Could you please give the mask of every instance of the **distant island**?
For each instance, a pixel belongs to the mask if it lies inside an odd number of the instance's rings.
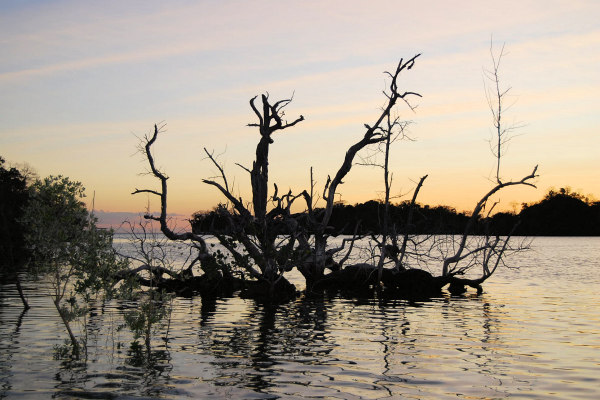
[[[487,217],[479,218],[475,233],[483,234],[487,231],[502,235],[508,235],[514,227],[513,235],[520,236],[600,236],[600,201],[594,201],[568,188],[552,189],[539,201],[532,204],[522,203],[520,212],[499,212]],[[398,234],[407,232],[415,234],[462,234],[470,217],[469,213],[456,211],[453,207],[415,204],[412,224],[407,225],[410,202],[406,202],[390,205],[390,217]],[[354,205],[339,203],[334,206],[330,224],[332,233],[350,235],[356,232],[360,234],[380,234],[384,207],[381,201],[372,200]],[[195,213],[192,218],[192,226],[195,233],[208,232],[225,228],[226,223],[215,211]]]

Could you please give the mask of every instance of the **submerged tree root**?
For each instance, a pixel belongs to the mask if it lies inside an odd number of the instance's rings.
[[[173,278],[157,280],[150,280],[142,278],[138,278],[138,282],[143,286],[152,287],[169,292],[182,297],[190,297],[196,295],[212,297],[227,297],[232,296],[234,292],[242,288],[243,282],[238,279],[229,279],[225,278],[217,279],[214,278],[210,279],[203,276],[196,276],[185,279],[177,279]]]
[[[376,266],[364,263],[349,266],[341,270],[334,271],[326,275],[313,286],[313,291],[326,290],[338,290],[344,292],[352,292],[364,296],[372,296],[375,288],[382,287],[385,298],[394,298],[412,300],[425,300],[442,296],[444,287],[448,285],[448,292],[454,296],[462,295],[467,291],[466,286],[476,289],[479,296],[483,291],[481,284],[484,279],[474,279],[458,278],[454,276],[441,276],[435,277],[425,270],[417,269],[410,269],[403,271],[396,271],[389,269],[382,269],[381,287],[377,281],[378,271]]]
[[[253,299],[263,303],[281,304],[294,299],[299,295],[296,287],[284,278],[280,278],[276,283],[272,284],[265,280],[244,280],[237,278],[209,278],[204,275],[191,277],[186,279],[178,279],[172,278],[157,280],[150,280],[142,278],[138,278],[138,282],[143,286],[152,287],[169,292],[182,297],[190,297],[196,295],[204,297],[233,297],[237,291],[241,298]]]
[[[380,284],[377,280],[378,272],[377,267],[370,264],[363,263],[348,266],[343,269],[334,271],[326,275],[305,291],[308,296],[325,292],[339,292],[343,294],[368,298],[374,297],[376,290],[385,298],[405,299],[415,301],[443,297],[443,288],[447,286],[447,291],[453,296],[459,296],[465,293],[468,287],[474,288],[479,296],[483,291],[481,284],[485,279],[470,279],[453,276],[434,276],[427,271],[419,269],[410,269],[403,271],[396,271],[389,269],[383,269]],[[158,288],[183,297],[198,295],[205,297],[231,297],[238,293],[241,298],[256,300],[261,303],[280,304],[296,299],[299,293],[295,286],[283,277],[272,283],[265,280],[245,280],[230,277],[210,278],[203,275],[181,279],[172,278],[155,281],[138,278],[139,283],[145,286]]]

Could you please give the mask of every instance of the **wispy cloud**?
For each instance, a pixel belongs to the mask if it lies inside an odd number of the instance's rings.
[[[226,149],[225,161],[250,163],[257,133],[245,125],[255,118],[248,105],[249,98],[268,90],[275,99],[296,94],[287,115],[305,115],[306,121],[277,138],[272,157],[274,177],[293,187],[305,187],[307,169],[312,165],[325,175],[334,171],[348,144],[362,134],[362,126],[377,115],[386,85],[383,71],[394,67],[400,57],[423,53],[415,68],[402,77],[401,87],[421,93],[416,113],[400,107],[400,117],[417,122],[410,128],[418,140],[399,158],[408,173],[459,174],[485,161],[477,152],[486,148],[489,118],[482,82],[482,68],[489,64],[490,36],[499,45],[506,42],[508,54],[503,63],[502,80],[514,88],[516,103],[510,115],[528,124],[524,141],[545,139],[543,161],[562,158],[560,137],[568,130],[571,141],[588,142],[589,154],[575,145],[583,160],[595,157],[590,132],[598,126],[596,93],[600,90],[600,33],[597,23],[600,3],[580,1],[543,3],[514,0],[493,3],[424,1],[402,4],[392,0],[369,3],[357,1],[307,1],[300,3],[265,1],[200,2],[112,1],[94,3],[65,0],[5,8],[0,14],[0,50],[4,56],[0,71],[0,107],[4,111],[0,139],[3,154],[15,161],[30,161],[45,173],[59,172],[83,178],[100,193],[111,193],[110,209],[138,209],[128,193],[138,182],[153,184],[135,174],[144,170],[141,160],[133,156],[137,142],[132,133],[143,134],[158,120],[167,120],[169,130],[156,149],[159,160],[172,177],[174,210],[210,207],[218,196],[209,190],[189,189],[211,170],[202,164],[202,147]],[[231,167],[240,187],[245,188],[247,177]],[[587,191],[600,191],[597,181]],[[361,193],[359,185],[350,190]]]
[[[204,46],[200,43],[192,43],[190,44],[181,44],[175,47],[171,46],[159,49],[148,49],[135,52],[131,52],[112,54],[100,57],[85,58],[78,60],[57,63],[34,68],[26,68],[14,71],[0,73],[0,82],[5,81],[12,81],[22,79],[59,73],[99,67],[109,65],[144,62],[149,60],[166,58],[178,55],[194,53],[208,49],[208,46]]]

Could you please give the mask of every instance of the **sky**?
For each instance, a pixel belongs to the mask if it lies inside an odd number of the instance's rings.
[[[296,193],[309,188],[312,166],[318,193],[341,165],[346,149],[364,135],[364,123],[373,124],[385,99],[382,93],[388,83],[383,71],[394,69],[399,60],[421,54],[413,69],[401,75],[400,90],[417,92],[423,96],[412,100],[413,110],[401,104],[396,115],[410,123],[407,133],[411,140],[396,141],[391,152],[394,202],[408,199],[420,176],[429,175],[419,197],[420,203],[470,210],[492,185],[495,161],[491,152],[492,120],[485,93],[484,70],[491,67],[490,47],[506,49],[500,65],[501,85],[510,88],[504,120],[517,127],[502,160],[503,178],[522,179],[538,164],[537,188],[509,188],[499,195],[500,208],[520,210],[520,203],[540,200],[549,188],[567,187],[600,198],[600,73],[600,2],[596,1],[368,1],[74,1],[8,0],[0,2],[0,155],[13,164],[27,163],[41,176],[61,174],[82,182],[95,209],[107,220],[158,208],[157,200],[146,195],[130,195],[137,188],[158,188],[137,148],[141,137],[152,132],[154,123],[167,124],[153,151],[158,165],[169,177],[169,212],[186,217],[195,212],[209,210],[224,199],[214,188],[201,183],[218,172],[204,156],[204,147],[217,154],[237,194],[249,202],[249,175],[235,163],[250,167],[260,134],[246,124],[257,122],[248,102],[252,97],[267,92],[272,100],[294,97],[285,114],[290,121],[303,114],[305,121],[274,136],[270,152],[270,182]],[[381,169],[356,165],[340,188],[340,200],[351,204],[381,197],[383,186]]]

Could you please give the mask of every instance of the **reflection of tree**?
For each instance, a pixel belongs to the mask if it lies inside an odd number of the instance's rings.
[[[98,377],[93,374],[88,373],[87,363],[73,358],[66,358],[60,362],[60,366],[54,377],[57,382],[55,386],[57,397],[70,396],[77,397],[80,393],[85,391],[86,383],[92,378]]]
[[[270,388],[277,386],[277,364],[288,362],[299,364],[312,364],[326,362],[326,355],[330,353],[336,345],[327,341],[327,314],[325,301],[322,297],[301,298],[295,302],[281,305],[268,305],[256,303],[240,319],[223,331],[221,326],[205,324],[202,328],[205,335],[200,344],[205,346],[215,358],[211,363],[215,368],[216,377],[214,379],[215,385],[228,385],[248,388],[256,392],[264,393]]]
[[[258,338],[250,359],[251,367],[254,372],[251,375],[247,386],[258,392],[262,392],[273,385],[268,381],[273,378],[265,373],[272,373],[272,368],[276,363],[272,349],[273,347],[277,346],[278,334],[275,324],[276,320],[276,316],[279,306],[267,304],[261,306],[257,304],[255,307],[255,314],[260,316],[258,323]]]
[[[201,325],[205,325],[208,321],[214,314],[216,310],[217,298],[210,296],[202,296],[201,301],[200,316],[201,314]]]
[[[410,328],[410,323],[407,317],[406,308],[410,306],[408,302],[401,300],[394,300],[386,301],[380,300],[378,310],[381,315],[381,320],[380,327],[383,340],[381,339],[383,368],[381,374],[384,378],[373,382],[379,385],[391,396],[394,394],[392,388],[388,387],[388,382],[393,382],[398,380],[397,373],[394,368],[397,357],[405,358],[405,354],[409,354],[415,351],[415,346],[412,339],[406,338],[406,334]],[[408,363],[404,359],[399,362],[403,367]]]
[[[503,371],[505,360],[498,352],[500,344],[499,328],[502,320],[498,307],[474,297],[466,301],[436,301],[424,303],[411,303],[400,300],[380,300],[377,307],[346,308],[345,313],[359,314],[359,319],[368,316],[371,320],[364,326],[376,339],[367,341],[378,345],[369,350],[381,355],[376,361],[377,369],[369,371],[373,377],[373,382],[382,397],[404,396],[408,398],[432,397],[435,389],[434,385],[444,383],[444,387],[459,391],[464,389],[463,395],[468,394],[469,390],[479,393],[483,391],[492,397],[504,398],[506,394],[501,392]],[[361,357],[365,357],[367,349],[361,350]]]
[[[161,379],[161,377],[169,380],[169,373],[172,369],[170,363],[171,359],[170,352],[166,349],[152,349],[148,352],[146,347],[137,342],[132,342],[128,350],[127,355],[126,364],[132,367],[140,369],[144,376],[144,381],[154,382]]]
[[[154,349],[148,354],[144,345],[134,342],[127,351],[124,365],[116,367],[115,370],[98,372],[90,371],[87,363],[70,360],[64,360],[54,378],[59,382],[55,385],[57,397],[92,398],[117,398],[115,391],[120,395],[160,397],[169,384],[172,369],[170,352],[165,349]]]
[[[122,352],[120,340],[114,337],[115,331],[106,328],[115,324],[113,318],[117,315],[122,314],[126,307],[124,303],[118,302],[116,308],[109,307],[105,302],[100,302],[91,307],[85,328],[88,338],[88,359],[80,360],[75,360],[71,358],[61,360],[59,368],[55,376],[56,397],[91,398],[114,398],[121,395],[156,397],[160,397],[169,386],[171,379],[170,374],[173,368],[171,361],[171,355],[167,345],[168,337],[161,343],[154,343],[150,349],[136,341],[132,342],[127,349]]]
[[[2,346],[2,352],[0,352],[0,398],[4,398],[7,392],[11,390],[12,386],[9,379],[12,375],[10,371],[11,369],[13,356],[18,352],[18,347],[17,345],[21,327],[24,317],[27,312],[28,308],[24,308],[16,319],[14,330],[6,335],[9,346]],[[0,318],[1,326],[10,326],[4,318]],[[0,337],[4,337],[4,333],[0,331],[1,335]],[[1,301],[0,303],[0,310],[3,309]],[[1,316],[4,313],[0,313]]]
[[[474,364],[471,368],[464,368],[470,372],[476,374],[477,378],[466,378],[465,383],[477,381],[477,386],[485,386],[486,391],[493,392],[493,397],[504,398],[509,394],[504,391],[502,379],[506,376],[505,367],[512,361],[506,361],[501,350],[502,344],[502,321],[507,319],[497,305],[487,302],[485,298],[471,296],[468,301],[447,301],[442,308],[442,315],[445,325],[450,326],[458,340],[454,345],[457,351],[465,353],[461,358],[461,362]]]

